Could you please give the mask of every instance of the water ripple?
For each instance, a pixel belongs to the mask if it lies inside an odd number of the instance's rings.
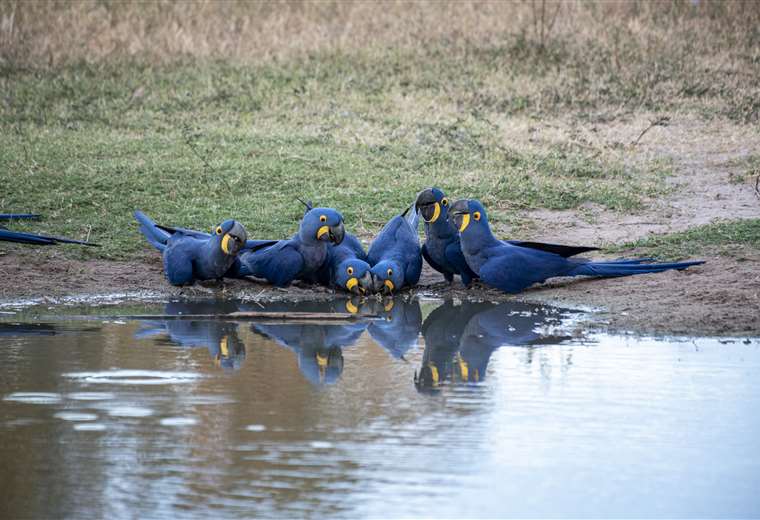
[[[20,402],[30,404],[55,404],[61,402],[61,395],[56,393],[36,392],[15,392],[4,397],[3,400],[6,401]]]
[[[64,373],[64,377],[79,380],[84,383],[97,384],[130,385],[158,385],[179,384],[192,383],[204,377],[200,374],[188,372],[156,371],[152,370],[112,370],[108,371]]]

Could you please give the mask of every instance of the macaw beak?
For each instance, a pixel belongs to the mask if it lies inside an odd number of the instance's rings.
[[[359,286],[362,294],[372,293],[373,287],[373,281],[371,273],[368,270],[361,278],[359,281]]]
[[[395,287],[392,281],[388,279],[386,279],[385,281],[384,279],[383,290],[384,294],[392,294],[395,288]]]
[[[321,240],[325,237],[336,245],[338,245],[343,241],[345,234],[345,229],[342,221],[337,225],[333,226],[329,226],[329,227],[325,225],[320,227],[317,232],[317,239]]]
[[[450,209],[450,213],[456,227],[461,234],[469,225],[470,221],[469,203],[467,199],[462,199],[455,202]]]
[[[220,247],[225,254],[232,256],[236,255],[245,244],[247,239],[247,233],[245,227],[236,221],[232,228],[227,233],[222,236],[222,238]]]
[[[429,188],[419,193],[415,202],[415,209],[422,217],[426,222],[431,223],[436,221],[440,217],[441,209],[440,203],[436,199],[432,189]]]
[[[347,281],[345,285],[346,289],[350,292],[354,294],[360,294],[360,290],[359,281],[356,277],[352,277],[347,280]]]

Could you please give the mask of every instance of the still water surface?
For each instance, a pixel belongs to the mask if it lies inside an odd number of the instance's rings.
[[[757,339],[643,338],[627,335],[580,334],[573,325],[579,314],[567,310],[509,302],[462,304],[395,300],[352,305],[381,319],[328,325],[174,320],[59,320],[19,324],[10,317],[0,324],[0,470],[2,518],[85,517],[404,517],[691,516],[758,517],[760,511],[760,343]],[[262,309],[257,305],[226,301],[87,309],[88,314],[198,314]],[[346,310],[346,301],[327,304],[270,304],[265,310]]]

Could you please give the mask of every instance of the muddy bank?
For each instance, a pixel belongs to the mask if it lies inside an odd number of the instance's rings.
[[[451,286],[426,265],[419,286],[408,292],[430,297],[499,301],[510,299],[554,304],[568,307],[597,309],[589,328],[659,334],[714,335],[760,335],[760,252],[749,251],[735,258],[706,256],[707,264],[679,272],[672,272],[613,279],[584,279],[560,280],[533,288],[515,297],[479,286],[466,289],[457,281]],[[236,280],[178,288],[170,286],[163,277],[160,256],[151,254],[131,262],[67,259],[59,251],[23,249],[15,247],[0,257],[0,302],[27,300],[56,303],[66,298],[80,296],[103,302],[115,294],[121,299],[189,297],[216,297],[266,301],[277,300],[326,300],[334,297],[334,291],[321,287],[298,283],[286,289],[278,289],[265,284]]]

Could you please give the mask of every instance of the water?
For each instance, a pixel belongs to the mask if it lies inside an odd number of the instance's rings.
[[[45,320],[15,325],[11,320],[37,314],[196,314],[263,309],[228,301],[83,309],[42,308],[7,317],[0,325],[0,447],[1,517],[350,517],[695,517],[750,517],[760,515],[760,342],[756,339],[658,339],[577,332],[578,312],[516,303],[461,305],[399,300],[391,302],[271,305],[266,310],[359,310],[380,315],[378,320],[327,325],[175,320]]]

